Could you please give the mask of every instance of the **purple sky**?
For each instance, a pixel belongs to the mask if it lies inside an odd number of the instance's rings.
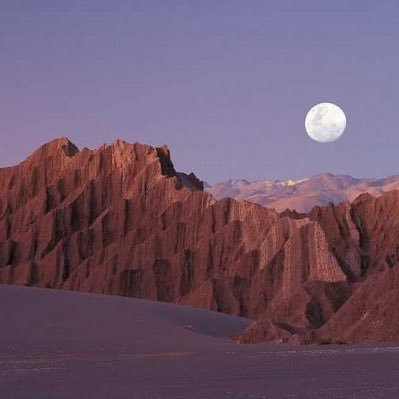
[[[187,172],[194,171],[199,177],[212,183],[230,178],[294,178],[310,176],[325,171],[372,177],[399,173],[399,2],[380,0],[311,1],[201,0],[180,1],[166,0],[91,0],[0,0],[0,164],[4,166],[18,162],[40,144],[57,136],[67,136],[79,146],[95,147],[120,137],[128,141],[138,141],[156,145],[169,144],[176,168]],[[347,114],[347,129],[340,141],[321,145],[310,140],[304,130],[304,118],[308,109],[317,102],[336,102]]]

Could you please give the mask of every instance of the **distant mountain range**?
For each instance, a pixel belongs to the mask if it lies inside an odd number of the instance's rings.
[[[212,186],[207,185],[206,190],[212,194],[216,199],[231,198],[238,200],[245,200],[263,205],[281,212],[288,208],[301,212],[308,212],[315,206],[323,206],[331,203],[336,204],[347,200],[352,201],[361,194],[367,192],[376,197],[381,195],[385,192],[395,189],[399,189],[399,175],[389,177],[380,179],[368,178],[357,178],[347,175],[335,175],[328,173],[323,173],[312,177],[296,180],[259,180],[250,182],[242,179],[236,179],[218,183]]]

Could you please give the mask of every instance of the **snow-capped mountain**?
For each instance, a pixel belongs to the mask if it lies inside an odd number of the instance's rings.
[[[251,182],[243,179],[234,179],[218,183],[212,186],[205,187],[215,198],[220,199],[228,197],[254,202],[282,211],[286,209],[294,209],[300,212],[306,212],[316,205],[322,206],[331,203],[335,204],[347,200],[351,201],[362,193],[367,192],[374,196],[378,196],[387,191],[394,189],[399,189],[399,176],[391,176],[383,179],[365,178],[357,178],[347,175],[335,175],[328,173],[323,173],[312,177],[296,180],[292,179],[282,180],[259,180]]]

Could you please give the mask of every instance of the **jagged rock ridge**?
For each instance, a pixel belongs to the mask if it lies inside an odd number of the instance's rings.
[[[351,304],[358,296],[363,302],[369,291],[361,288],[377,275],[394,270],[399,255],[397,235],[398,192],[391,192],[377,199],[367,195],[358,198],[355,202],[314,209],[306,215],[289,212],[281,214],[256,204],[228,199],[217,201],[208,193],[203,191],[203,184],[194,175],[175,172],[167,146],[156,148],[138,143],[130,144],[119,140],[111,145],[92,150],[80,150],[65,137],[44,145],[16,167],[0,169],[0,282],[122,295],[186,304],[248,317],[258,320],[239,338],[243,343],[267,339],[296,339],[304,342],[330,338],[329,324],[336,339],[365,340],[378,334],[369,326],[369,334],[348,333],[348,317],[357,318]],[[398,333],[394,328],[389,337]],[[341,320],[341,313],[349,316]]]

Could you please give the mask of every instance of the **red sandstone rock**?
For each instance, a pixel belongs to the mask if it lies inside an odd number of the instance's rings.
[[[398,260],[397,222],[399,214],[398,192],[388,193],[376,199],[368,195],[359,197],[355,202],[314,209],[308,215],[289,212],[282,215],[256,204],[228,199],[217,201],[208,193],[204,192],[202,183],[192,174],[176,173],[167,147],[155,148],[150,146],[119,141],[92,151],[87,149],[79,150],[64,137],[42,146],[22,163],[14,167],[0,169],[0,282],[122,295],[186,304],[248,317],[259,320],[240,337],[241,343],[268,339],[299,340],[319,339],[328,335],[325,329],[330,325],[338,338],[356,340],[360,333],[351,335],[347,331],[350,321],[355,324],[357,316],[351,301],[365,301],[368,290],[361,290],[378,271],[390,269]],[[361,286],[350,296],[355,283]],[[399,336],[395,329],[388,337]]]

